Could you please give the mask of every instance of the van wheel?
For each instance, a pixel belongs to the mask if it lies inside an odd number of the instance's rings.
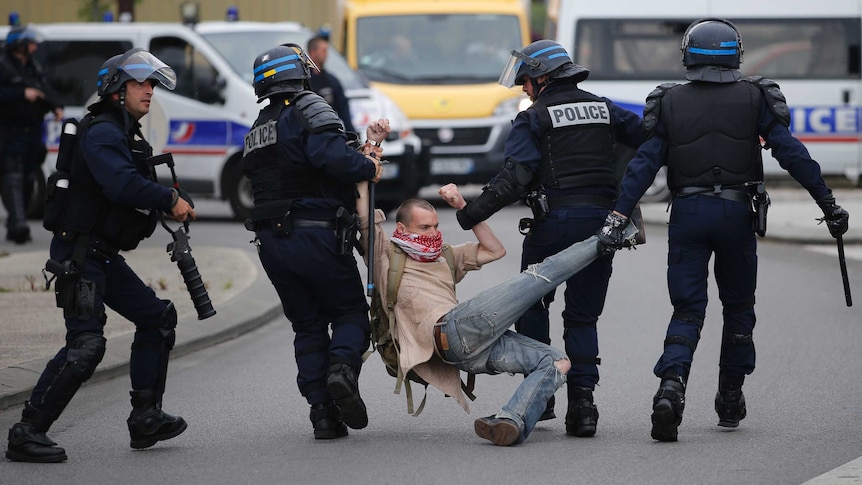
[[[227,170],[223,187],[223,191],[231,206],[235,218],[239,220],[244,220],[251,217],[251,210],[254,206],[254,202],[252,188],[250,180],[242,173],[241,163],[233,163]]]
[[[651,185],[647,189],[640,201],[646,203],[653,202],[664,202],[669,200],[671,196],[671,192],[667,184],[667,166],[662,166],[657,173]]]

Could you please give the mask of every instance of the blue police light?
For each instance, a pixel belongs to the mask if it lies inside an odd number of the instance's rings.
[[[105,11],[103,15],[103,22],[108,23],[110,23],[114,21],[113,11]]]
[[[230,6],[227,8],[225,20],[228,21],[238,21],[239,19],[238,8],[235,6]]]
[[[20,24],[20,17],[17,11],[13,11],[11,12],[10,12],[8,17],[9,25],[12,26],[16,26]]]

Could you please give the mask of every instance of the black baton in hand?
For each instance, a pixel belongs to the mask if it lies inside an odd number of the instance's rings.
[[[374,244],[376,228],[374,223],[375,219],[375,183],[368,180],[368,232],[367,259],[367,289],[366,293],[369,297],[373,295],[374,285],[373,277],[374,273],[373,268],[374,264],[375,248]]]
[[[845,296],[846,307],[852,307],[852,300],[848,274],[844,249],[843,236],[839,235],[836,239],[837,243],[839,262],[842,278]]]

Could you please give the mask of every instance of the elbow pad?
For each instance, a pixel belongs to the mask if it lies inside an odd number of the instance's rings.
[[[518,200],[525,191],[533,175],[529,168],[510,159],[505,162],[502,170],[483,190],[482,194],[475,200],[469,203],[462,209],[456,212],[456,216],[462,229],[467,230],[486,219],[504,207]]]

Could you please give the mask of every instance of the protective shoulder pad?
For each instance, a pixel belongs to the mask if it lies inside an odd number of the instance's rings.
[[[317,133],[333,129],[343,132],[344,128],[342,123],[338,115],[332,107],[321,97],[312,91],[305,90],[300,92],[291,100],[291,104],[296,108],[295,112],[298,118],[307,130],[313,133]]]
[[[761,91],[766,99],[768,107],[779,123],[786,127],[790,126],[790,114],[789,109],[786,103],[786,98],[780,90],[778,83],[772,80],[758,76],[749,76],[741,80],[756,85]]]
[[[680,84],[676,83],[664,83],[657,87],[647,96],[643,113],[643,127],[647,132],[649,137],[653,136],[657,125],[660,113],[660,105],[661,99],[667,91]]]

